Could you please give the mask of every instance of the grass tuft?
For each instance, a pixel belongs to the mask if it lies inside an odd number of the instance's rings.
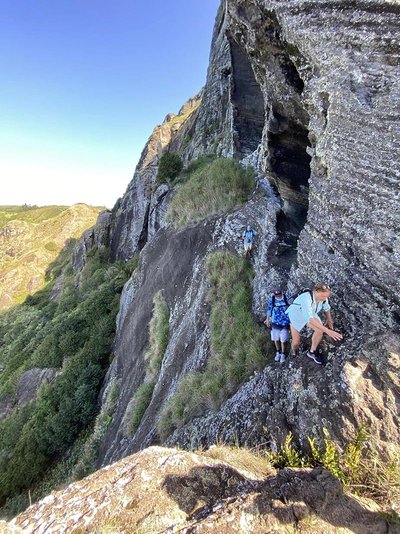
[[[148,372],[151,376],[155,376],[160,369],[165,352],[168,344],[169,334],[169,310],[161,291],[160,291],[155,294],[153,301],[153,313],[149,328],[149,348],[145,355],[145,359],[147,363]]]
[[[154,381],[149,382],[145,382],[140,385],[129,403],[124,416],[124,426],[126,434],[132,436],[139,426],[145,412],[150,403],[155,385]]]
[[[247,471],[260,478],[264,478],[268,476],[273,476],[276,472],[270,462],[262,451],[256,451],[243,447],[220,445],[216,445],[205,451],[198,451],[204,456],[223,461],[228,463],[234,467],[241,470]]]
[[[250,168],[245,168],[232,159],[203,157],[198,163],[192,162],[186,172],[186,180],[177,190],[169,206],[167,214],[167,220],[172,222],[174,226],[179,227],[201,220],[208,216],[228,210],[244,202],[253,190],[255,185],[254,171]]]
[[[145,380],[137,389],[126,410],[124,418],[124,425],[125,431],[130,437],[136,431],[139,426],[145,412],[151,401],[156,381],[168,343],[169,335],[169,310],[161,291],[155,294],[153,301],[153,313],[149,328],[149,348],[145,355],[146,369],[146,375]]]

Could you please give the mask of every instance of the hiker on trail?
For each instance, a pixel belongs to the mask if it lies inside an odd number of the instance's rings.
[[[290,323],[289,318],[286,312],[289,306],[287,295],[282,289],[276,289],[270,297],[269,297],[265,323],[268,328],[271,328],[271,339],[275,342],[276,350],[275,361],[282,363],[285,361],[285,345],[289,338],[289,333]]]
[[[243,231],[242,238],[244,242],[244,255],[246,258],[248,254],[251,254],[253,243],[254,235],[255,237],[257,233],[249,224],[246,229],[246,230]]]
[[[296,356],[298,350],[300,346],[300,333],[306,325],[314,331],[312,336],[310,349],[307,353],[308,357],[314,360],[315,363],[320,364],[324,363],[317,349],[325,333],[335,341],[340,341],[343,337],[339,332],[333,330],[333,323],[328,299],[331,295],[331,290],[327,284],[316,284],[312,290],[306,290],[296,297],[287,310],[290,321],[290,327],[292,339],[291,350],[291,356]],[[326,316],[326,326],[324,326],[318,314],[320,311],[324,311]]]

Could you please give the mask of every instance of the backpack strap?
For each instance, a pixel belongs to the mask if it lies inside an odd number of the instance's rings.
[[[283,291],[283,296],[284,302],[286,306],[289,306],[289,304],[286,293],[284,292]],[[275,306],[275,300],[276,302],[275,296],[273,293],[271,299],[272,305],[271,303],[271,308],[272,310]]]

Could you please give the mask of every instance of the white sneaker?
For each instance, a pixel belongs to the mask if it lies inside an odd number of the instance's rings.
[[[286,358],[284,353],[280,353],[280,363],[284,363]]]
[[[275,357],[275,361],[278,362],[280,361],[281,353],[278,351],[277,350]]]

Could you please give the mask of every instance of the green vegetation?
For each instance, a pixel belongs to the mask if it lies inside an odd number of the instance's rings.
[[[67,210],[69,206],[48,206],[42,207],[25,205],[23,206],[0,206],[0,228],[4,227],[9,221],[16,220],[20,220],[32,223],[39,223],[58,216],[61,213]]]
[[[32,502],[36,502],[48,495],[54,490],[87,476],[95,470],[95,465],[101,440],[111,423],[119,393],[119,388],[116,381],[112,381],[108,388],[106,399],[101,411],[96,418],[94,424],[83,430],[74,443],[72,449],[65,454],[62,459],[51,465],[49,469],[35,486],[30,489],[30,493],[24,492],[7,499],[5,503],[0,509],[0,517],[4,518],[9,520],[29,506],[29,495]]]
[[[164,438],[173,430],[194,417],[202,414],[208,409],[217,409],[221,403],[235,392],[240,384],[249,378],[254,371],[264,367],[267,342],[266,337],[255,322],[252,313],[252,297],[251,282],[253,275],[250,265],[242,258],[227,252],[217,252],[208,257],[207,266],[211,288],[209,294],[211,309],[211,328],[212,354],[204,371],[187,375],[180,383],[175,394],[169,402],[161,415],[158,427],[159,434]]]
[[[145,380],[136,391],[127,408],[124,419],[125,430],[128,435],[132,435],[136,431],[151,400],[156,381],[157,375],[161,367],[162,361],[168,344],[169,334],[169,310],[160,290],[155,295],[153,301],[153,313],[149,328],[149,348],[145,355],[146,367],[146,375]]]
[[[105,402],[100,412],[97,416],[93,427],[93,431],[89,433],[87,438],[79,445],[79,455],[77,460],[74,464],[70,474],[68,478],[72,481],[80,479],[95,471],[95,463],[98,457],[100,443],[105,435],[113,417],[119,396],[120,390],[117,382],[114,378],[109,384]]]
[[[148,373],[153,377],[158,373],[168,344],[169,334],[169,310],[160,290],[154,297],[153,304],[153,313],[149,328],[149,348],[145,355],[145,360],[147,361]]]
[[[143,382],[138,388],[130,402],[125,413],[124,422],[125,431],[130,437],[136,431],[139,426],[145,412],[150,403],[155,385],[155,381]]]
[[[157,181],[159,184],[171,182],[175,178],[176,178],[181,171],[183,167],[182,161],[179,155],[175,153],[169,152],[165,152],[161,157],[159,163],[157,175]]]
[[[243,202],[248,198],[255,185],[254,171],[250,168],[244,168],[232,159],[203,157],[198,163],[193,162],[191,171],[189,166],[186,172],[187,179],[177,190],[170,204],[167,215],[167,220],[171,221],[176,227],[183,226],[189,223],[198,221],[210,215],[226,211]]]
[[[111,344],[115,333],[115,320],[119,306],[120,292],[134,265],[137,265],[137,257],[129,262],[109,263],[108,251],[93,249],[90,253],[78,289],[66,255],[58,259],[49,269],[47,274],[49,282],[45,289],[27,299],[26,303],[2,314],[0,324],[0,366],[3,370],[0,376],[0,398],[7,394],[13,396],[20,376],[24,372],[35,367],[43,368],[50,367],[59,370],[53,383],[42,386],[35,399],[0,422],[0,471],[2,475],[0,490],[0,504],[4,504],[5,500],[35,486],[46,474],[50,466],[54,465],[84,431],[92,426],[96,415],[98,393],[110,359]],[[55,273],[63,273],[64,285],[62,294],[55,300],[50,298]],[[103,429],[109,423],[112,408],[108,408],[99,424]],[[92,438],[91,449],[95,449],[96,439]],[[91,455],[86,451],[86,458]],[[95,428],[97,434],[101,431]]]
[[[371,444],[369,435],[365,428],[360,428],[352,441],[347,444],[342,451],[331,438],[328,431],[323,428],[324,436],[323,443],[319,446],[314,438],[308,438],[311,455],[306,455],[294,446],[292,435],[288,434],[284,443],[278,452],[266,451],[266,457],[276,468],[293,467],[313,467],[321,465],[327,469],[336,477],[354,494],[368,497],[385,506],[398,502],[400,498],[400,453],[394,458],[390,458],[385,461],[379,460],[379,455]]]

